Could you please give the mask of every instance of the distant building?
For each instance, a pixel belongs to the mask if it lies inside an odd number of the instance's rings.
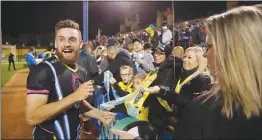
[[[120,33],[129,32],[131,32],[139,29],[140,19],[140,14],[135,14],[129,15],[131,14],[125,14],[128,16],[125,16],[124,21],[123,23],[123,20],[120,24]]]
[[[140,25],[141,23],[140,15],[139,11],[130,9],[128,10],[127,8],[126,13],[124,13],[124,18],[120,23],[120,33],[131,32],[133,32],[141,29]],[[156,22],[154,23],[150,23],[156,25],[156,29],[158,29],[163,26],[162,25],[164,21],[167,22],[168,26],[171,27],[172,27],[175,20],[174,14],[173,13],[172,8],[167,8],[166,10],[161,12],[162,11],[157,11],[156,18]],[[140,9],[137,7],[136,7],[136,9]],[[140,5],[136,5],[138,6]]]
[[[226,6],[227,4],[227,9],[230,9],[234,7],[238,6],[239,1],[237,0],[231,1],[227,0]]]
[[[156,27],[157,29],[161,27],[164,21],[166,21],[168,26],[171,27],[172,27],[175,20],[175,18],[174,14],[172,10],[172,8],[167,8],[166,11],[160,12],[161,11],[157,11],[156,18]]]

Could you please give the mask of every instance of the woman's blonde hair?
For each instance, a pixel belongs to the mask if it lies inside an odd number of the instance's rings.
[[[213,44],[213,48],[217,58],[217,79],[218,83],[213,86],[210,92],[211,96],[222,97],[223,102],[222,105],[222,112],[227,118],[231,119],[233,116],[234,109],[238,109],[238,111],[242,111],[248,119],[252,116],[259,116],[261,112],[262,106],[262,46],[261,48],[262,40],[262,15],[261,4],[256,6],[242,6],[228,11],[224,13],[212,16],[206,19],[205,23],[207,30],[208,37],[211,38]]]
[[[206,71],[207,67],[207,60],[204,56],[204,52],[203,49],[197,46],[193,46],[195,47],[189,47],[185,52],[185,53],[189,51],[191,51],[195,52],[197,60],[199,65],[198,70],[198,72],[202,73],[202,72]]]

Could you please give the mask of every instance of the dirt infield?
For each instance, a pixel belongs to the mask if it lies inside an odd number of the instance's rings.
[[[26,79],[28,75],[28,69],[24,69],[16,72],[14,75],[6,84],[2,89],[2,125],[1,123],[2,131],[2,139],[32,139],[31,133],[33,128],[30,126],[26,124],[25,117],[25,110],[26,88]]]
[[[26,85],[26,81],[29,71],[28,69],[24,69],[16,72],[14,75],[6,84],[2,89],[2,117],[2,122],[1,126],[2,134],[1,138],[4,139],[32,139],[32,135],[31,134],[33,129],[34,128],[26,124],[25,117],[25,108],[26,90],[27,92]],[[86,135],[82,133],[81,135],[81,139],[92,139],[97,138],[92,135]]]

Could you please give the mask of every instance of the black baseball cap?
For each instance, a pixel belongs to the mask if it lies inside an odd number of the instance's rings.
[[[160,43],[159,42],[158,46],[153,49],[154,53],[156,51],[162,52],[160,53],[163,53],[168,56],[172,53],[172,49],[169,45]]]
[[[138,42],[142,44],[144,43],[140,40],[141,39],[136,38],[132,40],[132,43]]]

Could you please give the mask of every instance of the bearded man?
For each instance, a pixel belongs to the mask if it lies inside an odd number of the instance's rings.
[[[26,120],[29,125],[34,126],[33,137],[35,139],[79,139],[80,133],[80,114],[91,117],[96,118],[104,123],[109,123],[115,118],[115,114],[108,112],[103,112],[92,107],[86,100],[93,94],[93,85],[90,77],[83,68],[75,63],[79,56],[80,50],[82,46],[82,37],[78,23],[67,19],[68,20],[59,21],[55,27],[55,41],[56,55],[44,62],[39,64],[31,70],[27,79],[27,85],[26,116]]]

